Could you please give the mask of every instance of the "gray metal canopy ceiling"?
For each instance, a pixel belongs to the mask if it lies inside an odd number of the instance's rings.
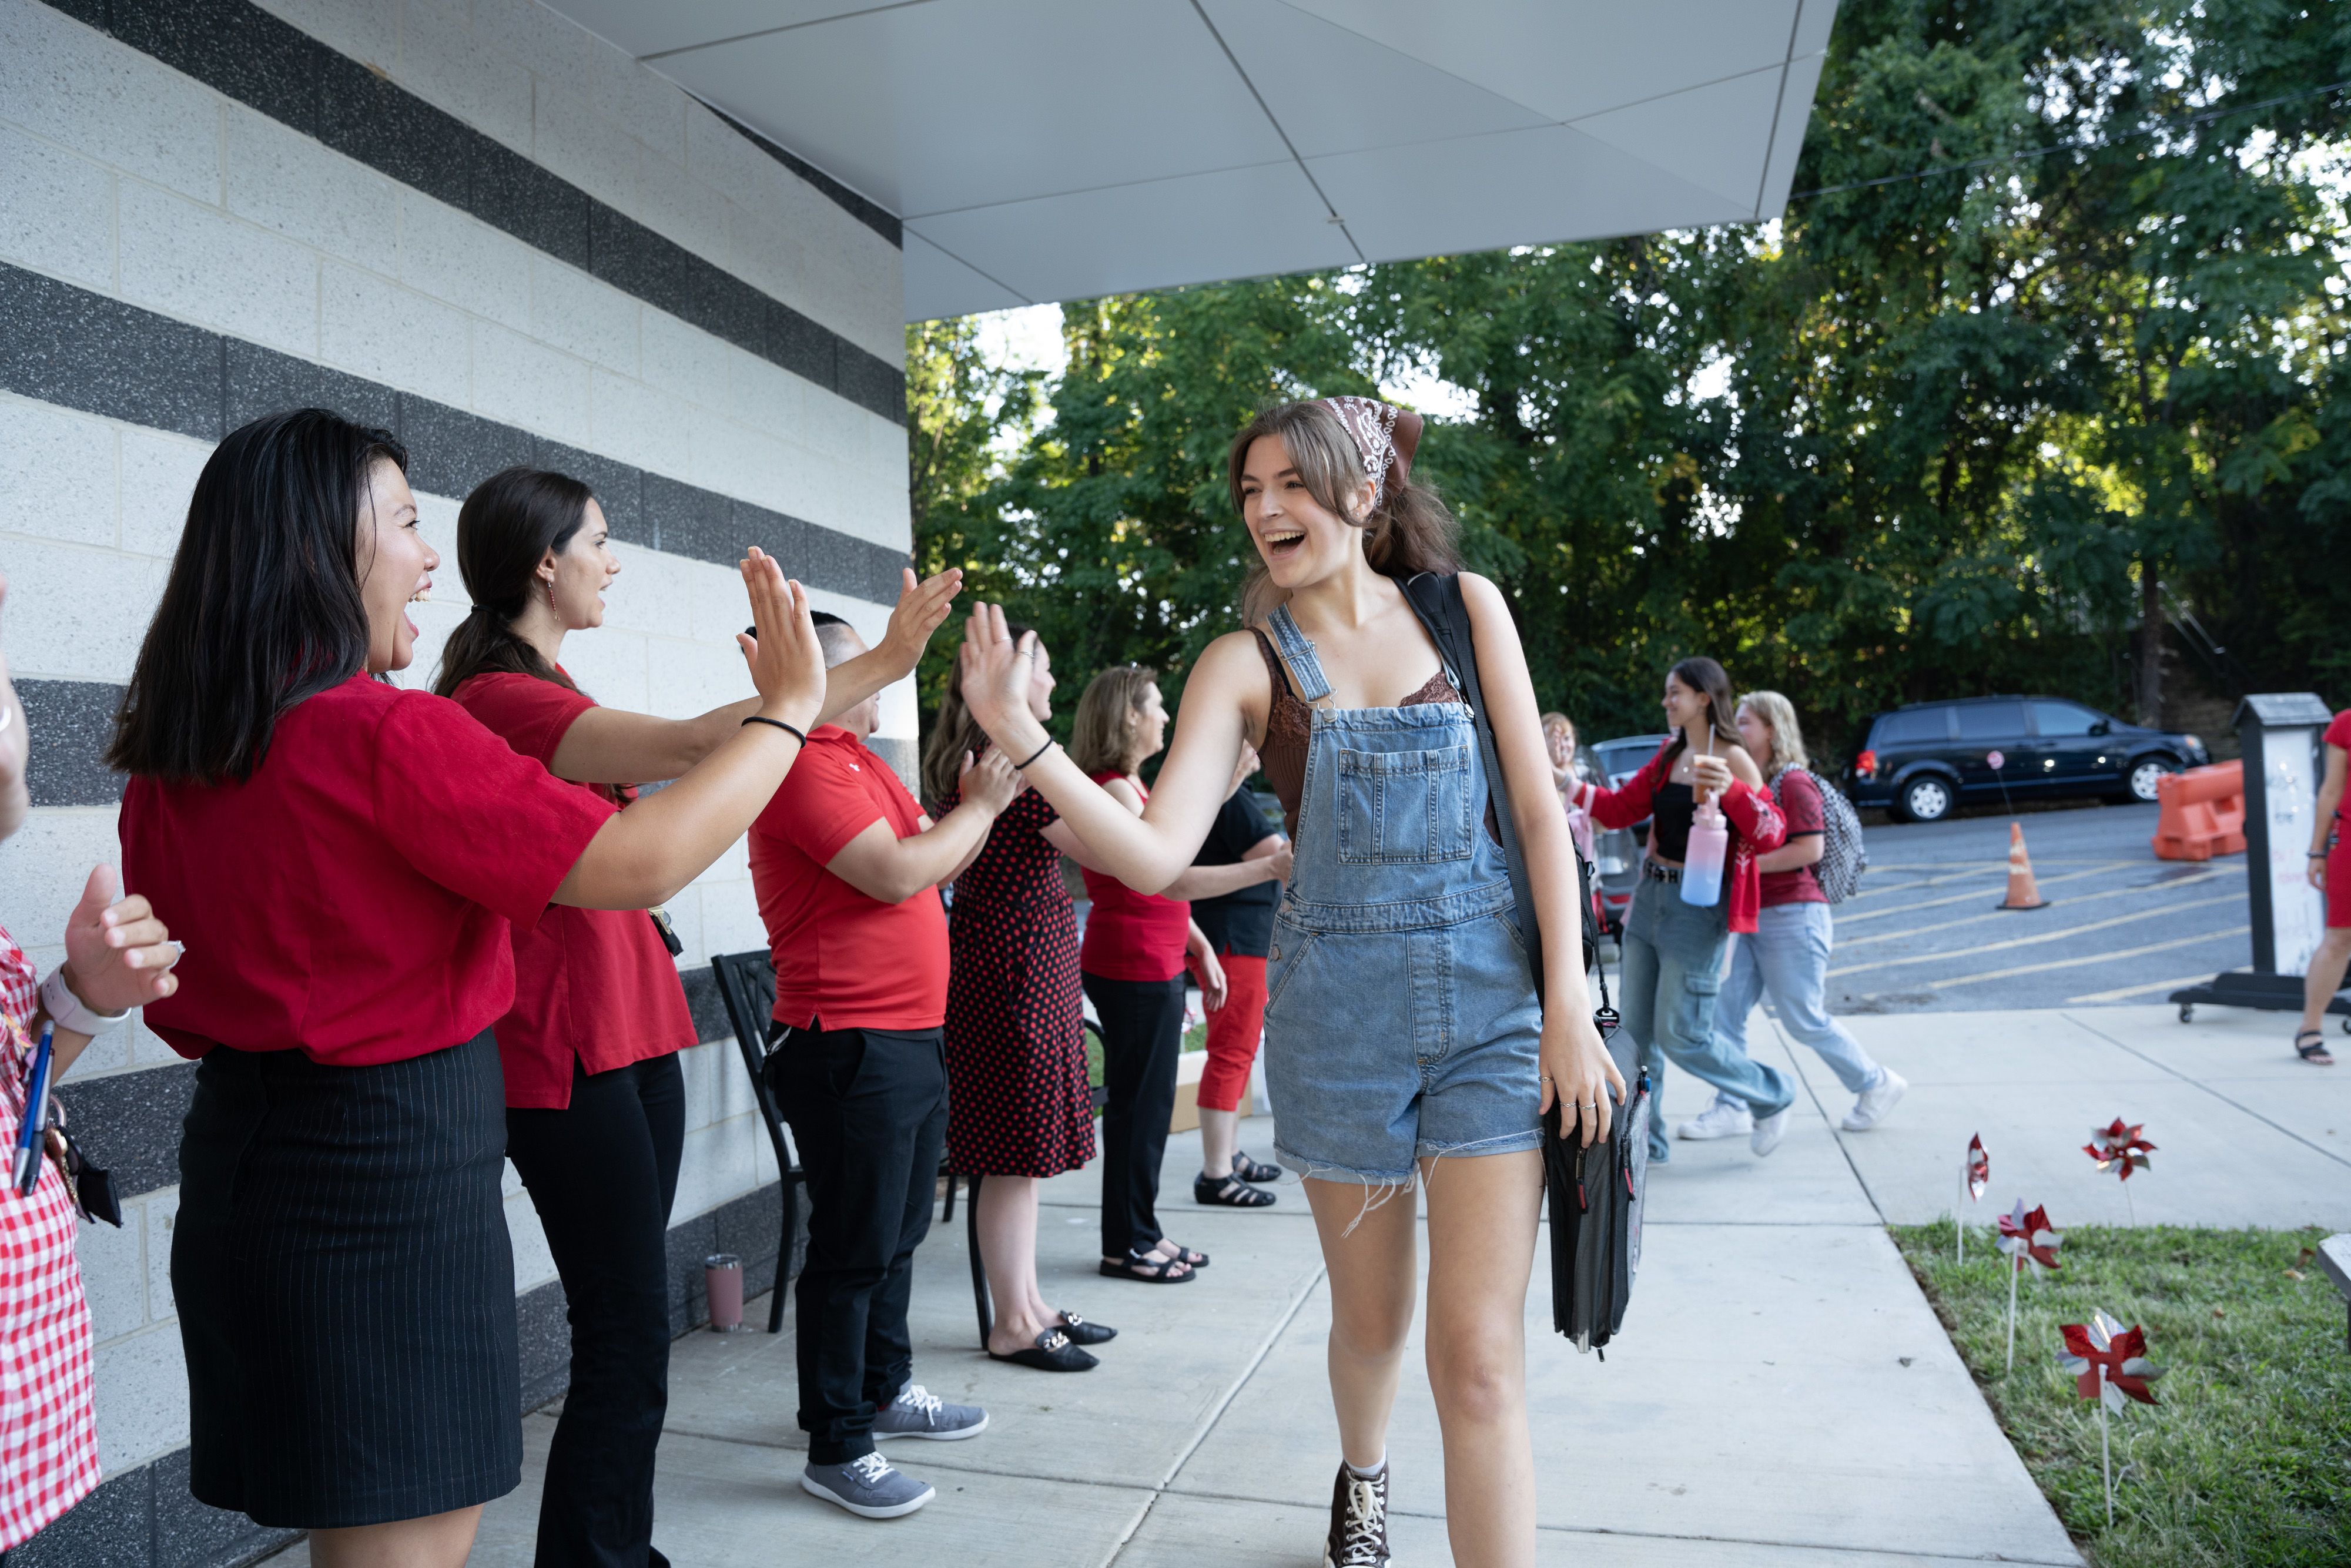
[[[1771,217],[1784,206],[1834,18],[1834,0],[551,0],[556,8],[899,216],[905,226],[905,309],[909,320],[1219,279]]]

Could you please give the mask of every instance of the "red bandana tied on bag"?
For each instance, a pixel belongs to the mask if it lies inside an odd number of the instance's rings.
[[[2120,1180],[2126,1181],[2135,1168],[2149,1168],[2147,1155],[2157,1147],[2140,1136],[2144,1124],[2126,1124],[2117,1116],[2106,1128],[2092,1130],[2092,1143],[2083,1145],[2083,1151],[2095,1161],[2099,1171],[2116,1170]]]
[[[2011,1214],[2000,1217],[1998,1249],[2011,1259],[2012,1266],[2022,1271],[2028,1264],[2036,1271],[2059,1270],[2061,1266],[2055,1253],[2064,1235],[2052,1228],[2043,1207],[2026,1211],[2020,1198]]]
[[[1374,486],[1371,507],[1375,510],[1388,492],[1391,473],[1399,486],[1405,478],[1424,427],[1422,416],[1371,398],[1349,395],[1318,400],[1321,405],[1333,413],[1347,431],[1362,458],[1364,476]]]
[[[2162,1375],[2164,1369],[2145,1359],[2146,1343],[2143,1330],[2136,1324],[2126,1329],[2102,1311],[2095,1311],[2090,1324],[2065,1324],[2061,1329],[2067,1353],[2059,1358],[2064,1370],[2077,1375],[2077,1392],[2082,1398],[2104,1400],[2105,1408],[2121,1413],[2126,1397],[2152,1406],[2158,1402],[2147,1384]]]

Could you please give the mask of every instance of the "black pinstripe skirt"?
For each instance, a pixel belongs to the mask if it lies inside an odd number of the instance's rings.
[[[495,1041],[488,1030],[466,1043],[403,1061],[359,1069],[319,1065],[298,1051],[255,1053],[219,1048],[201,1061],[181,1151],[182,1186],[171,1270],[188,1368],[192,1425],[191,1490],[197,1500],[279,1528],[349,1527],[422,1517],[486,1502],[520,1482],[519,1376],[512,1260],[500,1194],[506,1133],[501,1071]]]

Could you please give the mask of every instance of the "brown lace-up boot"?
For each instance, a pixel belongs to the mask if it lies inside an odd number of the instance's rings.
[[[1384,1462],[1374,1477],[1358,1476],[1343,1461],[1335,1479],[1330,1528],[1322,1561],[1323,1568],[1388,1568],[1390,1562],[1386,1528],[1388,1469]]]

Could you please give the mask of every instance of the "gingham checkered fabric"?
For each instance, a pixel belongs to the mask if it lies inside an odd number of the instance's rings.
[[[67,1511],[97,1486],[100,1476],[92,1403],[91,1329],[75,1251],[77,1212],[53,1164],[44,1157],[38,1184],[28,1197],[0,1180],[0,1551],[14,1548]],[[13,1150],[23,1114],[31,1050],[21,1024],[37,1007],[37,976],[20,948],[0,929],[0,1146]]]

